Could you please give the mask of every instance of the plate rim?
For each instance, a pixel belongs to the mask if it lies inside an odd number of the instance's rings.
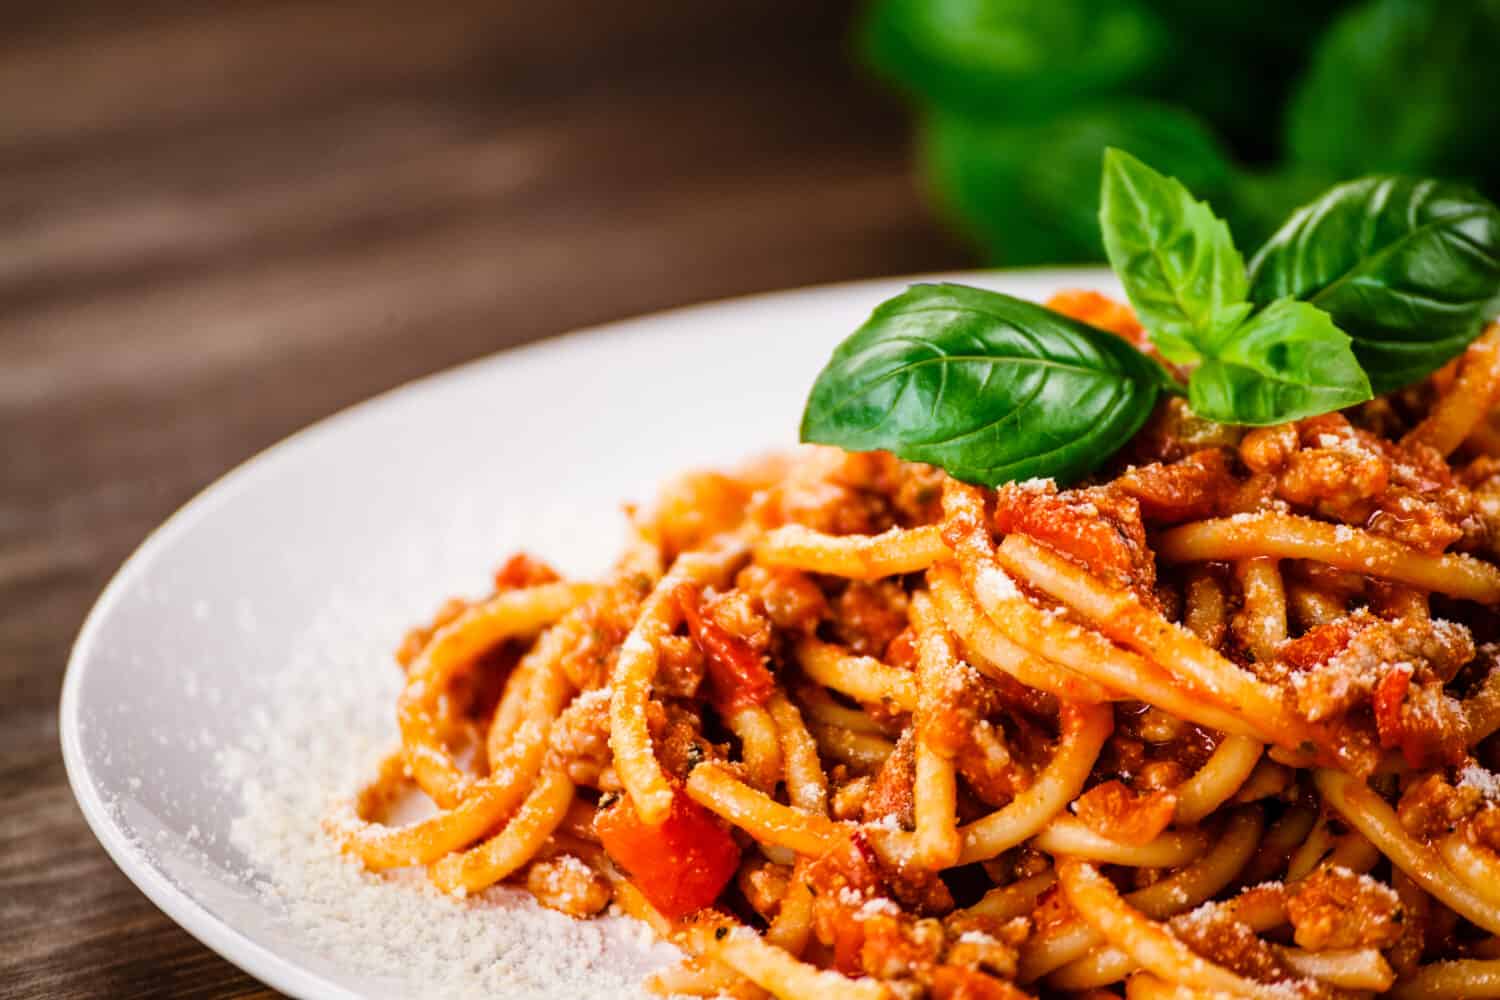
[[[1040,266],[1019,268],[975,269],[885,276],[806,285],[703,301],[635,315],[552,335],[495,351],[403,382],[341,408],[289,434],[238,463],[210,481],[148,533],[115,570],[90,607],[71,646],[64,670],[58,709],[59,742],[69,789],[90,830],[114,864],[161,912],[200,943],[256,979],[288,995],[359,999],[361,995],[258,943],[213,913],[165,876],[156,863],[121,826],[106,803],[85,757],[80,729],[79,700],[99,631],[126,589],[149,566],[154,554],[262,475],[280,455],[339,430],[345,424],[390,403],[393,397],[436,392],[502,359],[513,360],[579,346],[596,339],[648,336],[659,320],[695,313],[707,316],[757,303],[844,294],[925,282],[971,282],[1029,276],[1055,275],[1059,289],[1072,284],[1115,283],[1114,274],[1102,266]]]

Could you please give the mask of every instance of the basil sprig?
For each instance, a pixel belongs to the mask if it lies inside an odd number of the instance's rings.
[[[1105,153],[1100,216],[1107,255],[1141,321],[1162,355],[1179,364],[1199,363],[1189,379],[1189,402],[1199,415],[1222,422],[1257,425],[1278,423],[1349,406],[1371,398],[1370,386],[1351,349],[1351,340],[1316,306],[1283,298],[1255,314],[1245,265],[1225,223],[1174,179],[1163,176],[1122,150],[1110,149]]]
[[[1225,223],[1203,202],[1196,201],[1178,180],[1161,175],[1127,153],[1111,148],[1105,152],[1100,219],[1108,259],[1124,286],[1142,324],[1150,331],[1154,345],[1169,360],[1183,365],[1204,359],[1204,343],[1238,326],[1251,311],[1245,265]]]
[[[1305,300],[1329,313],[1340,328],[1354,338],[1354,352],[1377,392],[1387,392],[1425,376],[1462,350],[1497,309],[1496,292],[1500,285],[1500,209],[1462,185],[1404,177],[1376,176],[1341,184],[1297,211],[1257,254],[1251,266],[1251,299],[1262,304],[1287,295]]]
[[[1040,476],[1067,481],[1083,475],[1125,443],[1148,417],[1159,392],[1171,379],[1160,365],[1121,339],[1032,303],[995,292],[954,284],[916,285],[878,307],[867,322],[837,348],[809,395],[801,429],[802,440],[837,445],[850,450],[887,450],[905,459],[939,465],[961,480],[989,484]]]
[[[1463,350],[1500,306],[1500,210],[1464,187],[1402,178],[1370,178],[1335,188],[1293,216],[1247,268],[1225,224],[1177,182],[1114,149],[1106,153],[1100,217],[1107,253],[1143,325],[1162,356],[1190,372],[1185,390],[1164,367],[1120,338],[1008,295],[952,284],[918,285],[879,306],[868,321],[838,347],[808,396],[801,439],[857,450],[886,450],[908,460],[937,464],[960,479],[990,485],[1034,476],[1072,481],[1095,469],[1139,430],[1162,392],[1184,392],[1197,415],[1229,424],[1268,425],[1333,411],[1362,401],[1421,377]]]

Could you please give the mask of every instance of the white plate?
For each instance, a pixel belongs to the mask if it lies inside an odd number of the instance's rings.
[[[116,863],[160,908],[210,948],[281,991],[302,996],[431,995],[449,962],[490,963],[488,984],[519,992],[616,991],[650,955],[615,930],[598,938],[606,957],[589,967],[549,970],[543,983],[496,920],[526,921],[527,934],[561,938],[575,932],[524,909],[462,913],[469,926],[493,928],[495,939],[451,941],[452,916],[417,920],[404,946],[381,952],[375,939],[400,929],[367,917],[369,895],[289,880],[277,868],[272,845],[321,844],[313,819],[269,808],[314,773],[336,783],[373,764],[370,725],[394,738],[391,650],[405,626],[419,621],[448,593],[483,591],[487,573],[506,552],[523,547],[574,573],[597,573],[618,546],[621,501],[649,498],[656,483],[682,468],[718,464],[793,443],[804,394],[833,347],[880,301],[917,279],[893,279],[788,292],[675,311],[538,343],[417,382],[335,416],[260,455],[220,480],[167,521],[123,566],[90,613],[72,652],[61,700],[61,739],[70,783],[88,822]],[[1092,270],[946,275],[1037,300],[1062,287],[1116,288],[1109,274]],[[375,885],[366,877],[362,891],[415,893],[411,887]],[[318,797],[348,793],[348,785],[317,790]]]

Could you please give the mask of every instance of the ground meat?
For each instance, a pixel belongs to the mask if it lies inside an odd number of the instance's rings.
[[[1406,830],[1416,838],[1427,841],[1454,831],[1462,821],[1474,815],[1480,806],[1481,796],[1476,789],[1463,785],[1456,786],[1447,782],[1439,772],[1429,774],[1405,791],[1397,806],[1398,819]]]
[[[1203,727],[1180,720],[1147,706],[1126,702],[1115,706],[1116,726],[1094,768],[1094,777],[1099,780],[1122,779],[1134,792],[1149,792],[1171,788],[1206,763],[1216,747],[1218,738]]]
[[[649,592],[652,582],[642,576],[614,581],[591,597],[580,609],[584,626],[578,639],[562,657],[561,665],[573,685],[580,690],[590,690],[603,686],[607,681],[621,644],[633,625],[640,603]]]
[[[695,696],[704,679],[706,667],[704,654],[695,642],[688,636],[669,635],[658,641],[658,668],[653,684],[655,689],[662,694],[671,697],[690,698]]]
[[[1300,976],[1287,965],[1276,952],[1247,925],[1237,920],[1224,907],[1212,907],[1192,912],[1172,921],[1172,931],[1198,954],[1248,978],[1267,983],[1300,980]],[[1299,991],[1298,996],[1318,995]]]
[[[836,483],[883,499],[897,523],[910,526],[936,522],[941,517],[941,489],[945,474],[938,468],[924,464],[903,462],[887,451],[848,453],[833,470],[830,478]]]
[[[1372,947],[1382,949],[1393,945],[1401,936],[1404,913],[1396,893],[1388,886],[1339,866],[1324,866],[1290,886],[1287,902],[1288,917],[1294,929],[1294,938],[1297,946],[1313,951]]]
[[[901,914],[901,906],[917,912],[899,917],[909,923],[927,915],[939,915],[952,910],[954,900],[936,874],[923,871],[899,872],[883,864],[865,837],[857,833],[807,867],[806,879],[813,896],[813,928],[820,943],[832,949],[835,967],[849,975],[864,972],[863,952],[866,920],[881,913]]]
[[[896,523],[889,502],[877,493],[863,491],[837,482],[834,478],[849,457],[840,449],[814,446],[804,449],[785,475],[754,495],[749,504],[751,518],[762,527],[770,528],[789,523],[800,524],[817,531],[838,535],[879,533]]]
[[[1281,424],[1268,427],[1258,428],[1247,433],[1241,441],[1239,447],[1240,458],[1247,468],[1256,473],[1272,473],[1281,471],[1300,447],[1300,438],[1295,424]]]
[[[868,913],[860,912],[858,918],[862,926],[863,938],[860,954],[860,966],[866,974],[884,980],[927,979],[941,956],[946,944],[946,934],[940,922],[932,918],[913,920],[894,908],[868,907]]]
[[[611,891],[607,882],[579,858],[567,854],[534,863],[528,869],[526,883],[528,889],[542,905],[576,918],[589,917],[601,912],[611,901]]]
[[[852,581],[833,602],[832,630],[837,640],[859,654],[882,657],[887,647],[908,625],[907,594],[898,580]]]
[[[1004,485],[996,489],[994,527],[999,534],[1024,533],[1118,587],[1132,588],[1150,608],[1157,608],[1155,562],[1147,542],[1139,501],[1112,487],[1096,487],[1058,492],[1054,486],[1027,484]]]
[[[1391,711],[1379,696],[1379,688],[1374,704],[1377,727],[1382,748],[1400,749],[1406,762],[1413,767],[1433,766],[1440,763],[1459,764],[1465,757],[1469,739],[1468,723],[1461,704],[1445,692],[1438,680],[1415,684],[1408,681],[1404,697],[1395,711]],[[1393,687],[1400,687],[1399,674],[1392,674]]]
[[[1463,548],[1486,551],[1493,556],[1500,556],[1500,458],[1485,456],[1476,459],[1459,472],[1458,479],[1470,490],[1471,510],[1476,526],[1472,538],[1466,538]]]
[[[843,821],[858,820],[862,819],[864,806],[872,786],[872,779],[868,776],[861,776],[837,786],[831,798],[830,811],[834,818]]]
[[[662,767],[672,777],[683,781],[692,768],[709,756],[723,757],[722,748],[716,749],[702,737],[702,711],[691,703],[678,704],[670,701],[648,717],[651,737]],[[662,703],[652,702],[653,707]]]
[[[701,613],[705,619],[731,635],[741,640],[756,654],[765,654],[770,648],[773,630],[771,621],[760,609],[756,600],[750,593],[737,589],[732,589],[724,593],[712,595],[702,601]]]
[[[1112,487],[1137,500],[1143,521],[1154,526],[1210,517],[1220,510],[1236,487],[1227,453],[1222,449],[1205,449],[1174,463],[1154,463],[1127,469],[1112,483]]]
[[[1165,397],[1157,406],[1148,422],[1126,446],[1120,459],[1131,464],[1146,464],[1154,462],[1174,462],[1204,449],[1222,447],[1235,448],[1244,434],[1244,429],[1233,425],[1217,423],[1195,415],[1183,398],[1174,395]]]
[[[1256,668],[1269,679],[1288,688],[1300,713],[1311,721],[1339,720],[1354,723],[1353,709],[1368,705],[1380,747],[1399,748],[1412,767],[1460,762],[1468,743],[1468,724],[1460,704],[1443,687],[1475,653],[1472,637],[1464,626],[1437,619],[1406,617],[1388,621],[1362,610],[1315,628],[1279,647],[1276,661]]]
[[[746,900],[759,916],[768,923],[774,919],[780,907],[781,900],[785,897],[792,872],[790,867],[761,859],[752,861],[741,868],[737,876],[737,884]]]
[[[979,800],[992,807],[998,808],[1010,802],[1017,793],[1030,786],[1033,775],[1032,769],[1016,761],[1007,744],[1003,730],[987,720],[980,719],[965,726],[961,743],[955,756],[955,766],[970,790]]]
[[[862,819],[866,822],[876,823],[889,818],[903,829],[911,829],[914,822],[915,737],[912,730],[908,729],[901,736],[876,775],[862,806]]]
[[[1008,977],[1015,977],[1016,949],[1030,937],[1032,923],[1028,917],[1020,916],[1005,920],[964,910],[956,910],[942,921],[950,941],[943,960],[948,964],[978,969]]]
[[[736,587],[754,597],[760,610],[776,628],[794,632],[811,633],[830,612],[826,597],[808,574],[793,569],[771,568],[752,563],[737,575]]]
[[[577,697],[563,711],[550,728],[549,746],[558,763],[565,768],[575,784],[597,787],[600,773],[610,764],[609,735],[609,695],[607,690],[601,689]]]
[[[849,453],[835,448],[807,447],[783,477],[776,479],[750,500],[750,517],[765,528],[794,522],[830,534],[875,534],[894,526],[911,526],[936,522],[941,516],[940,496],[944,473],[929,465],[902,462],[886,452]]]
[[[1395,443],[1353,426],[1344,416],[1335,413],[1250,432],[1240,444],[1240,458],[1253,472],[1275,476],[1275,495],[1295,506],[1391,538],[1427,552],[1437,553],[1462,540],[1473,548],[1489,537],[1467,490],[1455,483],[1444,458],[1426,445]]]
[[[942,965],[933,970],[930,995],[933,1000],[1029,1000],[1031,994],[1009,982],[960,965]]]
[[[1279,671],[1288,677],[1300,711],[1312,721],[1338,716],[1372,695],[1393,672],[1405,673],[1415,684],[1446,683],[1476,655],[1472,637],[1464,626],[1437,619],[1403,618],[1388,622],[1361,609],[1332,623],[1312,628],[1299,638],[1283,643],[1268,670],[1273,678]]]
[[[1176,793],[1165,790],[1137,794],[1119,780],[1112,780],[1095,786],[1077,799],[1074,808],[1077,816],[1088,827],[1106,838],[1122,843],[1139,845],[1148,843],[1162,833],[1172,821],[1177,801]]]
[[[1465,830],[1466,835],[1470,842],[1488,849],[1493,852],[1500,853],[1500,807],[1490,802],[1486,802],[1468,824]]]

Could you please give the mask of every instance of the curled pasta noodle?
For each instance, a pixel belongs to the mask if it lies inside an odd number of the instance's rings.
[[[1162,919],[1187,910],[1220,892],[1237,877],[1253,854],[1264,826],[1260,810],[1251,808],[1234,813],[1214,848],[1192,864],[1159,881],[1130,894],[1127,902],[1152,918]],[[1066,978],[1074,982],[1089,981],[1097,985],[1116,981],[1136,966],[1134,962],[1120,950],[1104,947],[1105,938],[1082,919],[1048,929],[1027,943],[1021,957],[1020,979],[1030,981],[1061,968],[1087,962]],[[1057,988],[1079,988],[1056,983]]]
[[[1060,712],[1061,730],[1052,760],[1033,784],[1017,795],[1010,804],[960,828],[961,848],[959,863],[964,864],[990,859],[1023,842],[1038,832],[1080,792],[1104,742],[1112,728],[1111,715],[1107,707],[1065,704]]]
[[[1191,825],[1202,820],[1240,792],[1260,762],[1263,748],[1259,742],[1244,736],[1231,735],[1221,741],[1208,761],[1176,789],[1177,798],[1174,819],[1178,824]]]
[[[1438,853],[1411,837],[1401,825],[1393,810],[1360,780],[1334,770],[1320,769],[1315,772],[1315,781],[1325,800],[1352,826],[1373,844],[1412,880],[1451,909],[1477,925],[1494,933],[1500,933],[1500,909],[1477,892],[1475,888],[1457,878]]]
[[[1275,998],[1275,991],[1202,958],[1166,930],[1122,901],[1112,884],[1089,863],[1071,858],[1063,858],[1058,861],[1059,880],[1070,904],[1095,930],[1139,965],[1155,975],[1188,987],[1219,991],[1243,996]]]
[[[1413,976],[1395,985],[1390,995],[1395,1000],[1479,1000],[1500,997],[1500,959],[1461,959],[1433,963],[1423,968]]]
[[[550,770],[543,773],[515,815],[496,836],[465,852],[446,856],[434,863],[431,874],[434,882],[442,890],[474,892],[492,885],[518,869],[533,857],[545,841],[562,822],[574,792],[574,786],[561,771]]]
[[[1176,867],[1189,863],[1204,853],[1208,846],[1208,836],[1200,831],[1167,831],[1145,844],[1124,844],[1100,835],[1074,817],[1063,815],[1057,817],[1032,840],[1033,846],[1050,854],[1063,855],[1104,863],[1150,868]]]
[[[828,970],[819,969],[798,960],[785,951],[770,944],[752,930],[714,914],[698,921],[684,930],[677,939],[693,952],[717,959],[776,996],[781,998],[826,997],[836,1000],[890,1000],[891,994],[883,984],[868,978],[852,979]]]
[[[1022,536],[1012,535],[1000,546],[999,555],[1012,568],[1083,615],[1107,635],[1160,664],[1171,664],[1194,689],[1219,702],[1222,708],[1247,714],[1276,737],[1276,741],[1293,746],[1312,741],[1313,733],[1305,723],[1293,715],[1278,694],[1198,640],[1194,635],[1142,606],[1135,594],[1102,586],[1083,571]]]
[[[1267,557],[1311,560],[1354,573],[1362,573],[1462,599],[1488,604],[1500,603],[1500,569],[1467,555],[1429,555],[1397,542],[1359,530],[1289,514],[1265,513],[1197,522],[1170,529],[1156,540],[1156,554],[1169,562],[1226,560]]]
[[[658,661],[657,643],[675,626],[678,612],[677,589],[684,584],[700,583],[722,578],[743,555],[743,545],[731,541],[708,553],[690,553],[681,557],[656,586],[644,604],[634,626],[621,645],[611,676],[610,721],[610,743],[614,754],[616,770],[642,820],[651,825],[665,821],[674,794],[652,751],[647,715],[647,704]]]
[[[848,834],[838,823],[818,814],[808,813],[783,805],[740,781],[714,764],[703,764],[692,770],[686,785],[687,793],[697,802],[747,832],[758,841],[787,848],[800,854],[815,857],[834,849]]]
[[[873,579],[925,570],[948,553],[938,527],[931,525],[913,529],[894,528],[884,534],[872,536],[849,535],[841,536],[825,535],[798,525],[785,525],[770,532],[756,544],[756,560],[767,565],[835,575],[855,579]]]
[[[1275,559],[1261,557],[1239,561],[1234,568],[1244,594],[1245,608],[1236,620],[1246,644],[1258,660],[1269,661],[1274,659],[1277,646],[1287,638],[1287,598],[1279,567]]]
[[[1402,444],[1421,443],[1444,455],[1451,453],[1479,426],[1490,407],[1500,386],[1500,324],[1491,323],[1483,335],[1470,345],[1460,364],[1455,380],[1426,417],[1402,439]]]
[[[1108,689],[1058,664],[1035,657],[1007,638],[982,614],[964,589],[957,568],[939,563],[929,573],[932,594],[948,626],[959,637],[976,668],[1000,671],[1022,683],[1070,701],[1095,702],[1112,700]]]
[[[961,668],[948,637],[929,598],[920,592],[911,599],[911,618],[918,647],[919,700],[914,725],[916,733],[914,791],[914,859],[924,868],[947,868],[956,862],[961,848],[957,827],[957,780],[950,734],[945,733],[945,688],[954,682]]]
[[[851,654],[831,644],[809,637],[797,645],[797,658],[803,672],[810,680],[863,703],[876,705],[887,703],[905,711],[914,711],[917,707],[917,682],[914,674],[871,657]]]
[[[451,678],[481,654],[509,638],[534,634],[558,619],[592,591],[591,586],[561,583],[501,593],[490,600],[472,607],[437,632],[409,668],[398,711],[407,762],[417,782],[440,806],[455,806],[463,797],[473,780],[443,746],[436,706]]]
[[[776,727],[785,769],[785,783],[791,804],[804,811],[821,814],[826,813],[828,796],[827,781],[820,761],[816,742],[807,728],[797,707],[783,694],[778,692],[768,702],[768,709]]]

